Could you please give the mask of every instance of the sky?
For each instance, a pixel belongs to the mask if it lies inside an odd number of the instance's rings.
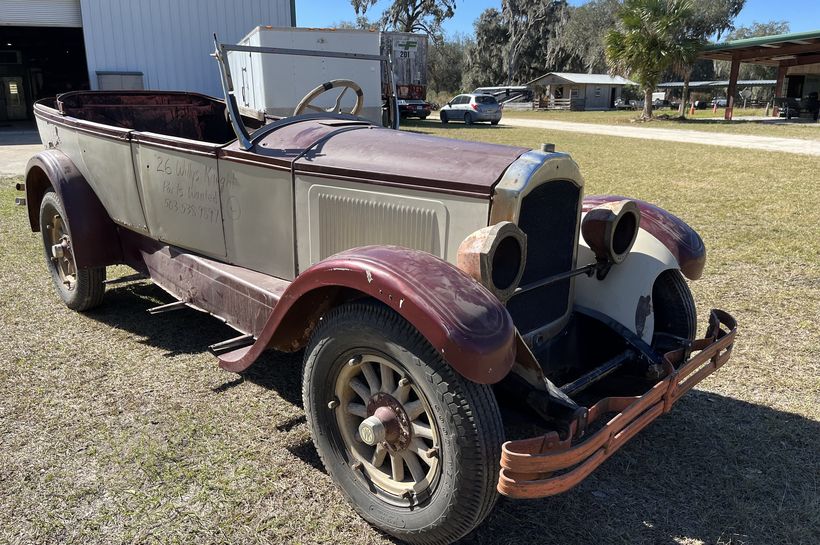
[[[820,3],[816,0],[779,0],[775,3],[770,0],[747,0],[743,9],[735,21],[735,26],[747,26],[754,22],[767,22],[773,20],[785,20],[789,22],[792,32],[820,30]],[[296,0],[297,27],[327,27],[337,22],[355,20],[355,15],[349,0]],[[471,34],[473,30],[473,22],[484,9],[491,7],[500,8],[501,0],[459,0],[454,18],[444,22],[444,29],[449,34]],[[367,11],[372,19],[381,13],[386,5],[390,4],[390,0],[381,0]],[[583,1],[569,0],[572,5],[584,4]]]

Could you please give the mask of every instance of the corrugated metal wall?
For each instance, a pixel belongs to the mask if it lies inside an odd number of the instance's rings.
[[[0,0],[0,25],[15,26],[38,26],[81,27],[82,23],[80,12],[80,0]]]
[[[220,96],[221,89],[217,64],[209,55],[213,50],[213,32],[217,33],[221,42],[236,43],[253,28],[260,25],[292,26],[291,0],[80,0],[90,81],[93,89],[97,86],[97,71],[123,71],[144,73],[144,87],[150,89],[195,91]]]

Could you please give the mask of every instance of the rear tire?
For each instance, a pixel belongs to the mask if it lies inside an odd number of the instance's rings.
[[[441,111],[443,112],[440,112],[440,119],[442,124],[447,124],[449,120],[448,121],[448,116],[446,112],[445,111]]]
[[[495,126],[499,124],[500,120],[492,120],[491,123],[491,125]]]
[[[78,242],[71,239],[66,221],[66,214],[60,198],[54,191],[47,191],[40,205],[40,230],[42,235],[46,265],[51,275],[56,290],[67,307],[80,312],[89,310],[101,304],[105,290],[104,282],[106,274],[106,267],[101,267],[78,270],[72,247]],[[55,245],[61,246],[63,255],[55,255],[54,250]]]
[[[410,324],[390,309],[375,303],[361,302],[337,307],[322,318],[306,349],[303,376],[303,399],[311,434],[324,465],[354,509],[372,525],[406,542],[417,544],[450,543],[470,533],[487,515],[495,504],[503,428],[495,397],[489,386],[472,383],[457,374]],[[370,409],[384,403],[400,403],[395,415],[406,409],[410,421],[409,446],[402,447],[399,438],[373,442],[369,433],[357,433],[365,421],[379,414]],[[398,479],[393,460],[397,457],[402,468]],[[402,387],[400,376],[409,380]],[[362,436],[371,438],[368,445]],[[400,418],[389,422],[405,422]]]
[[[465,125],[472,125],[473,123],[473,116],[469,112],[464,114],[464,121]]]

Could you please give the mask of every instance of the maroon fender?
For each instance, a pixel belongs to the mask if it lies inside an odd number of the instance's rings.
[[[296,350],[303,344],[321,314],[333,304],[329,302],[342,289],[350,294],[370,296],[387,305],[403,317],[419,331],[454,369],[466,378],[477,383],[492,384],[505,377],[513,365],[515,356],[514,325],[505,307],[481,285],[452,265],[425,252],[393,246],[370,246],[341,252],[314,265],[299,275],[283,294],[254,345],[220,355],[220,365],[227,370],[239,372],[250,366],[267,347]]]
[[[671,213],[657,206],[647,202],[631,198],[640,208],[641,216],[640,227],[648,232],[665,245],[676,259],[683,274],[691,280],[698,280],[702,275],[706,260],[706,248],[699,234],[682,220]],[[583,201],[583,211],[586,212],[590,209],[603,203],[627,199],[627,197],[611,195],[594,195],[585,197]]]
[[[73,249],[77,267],[82,269],[109,265],[122,262],[122,253],[116,226],[88,183],[67,155],[60,151],[52,149],[40,152],[28,161],[26,173],[26,199],[31,230],[36,232],[40,230],[39,221],[40,204],[45,193],[51,188],[57,193],[63,204],[67,216],[64,220],[66,224],[73,243]]]

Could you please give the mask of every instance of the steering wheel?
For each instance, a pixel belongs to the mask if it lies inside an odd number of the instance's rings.
[[[319,112],[328,113],[341,113],[341,100],[349,88],[356,93],[356,101],[354,106],[348,113],[352,115],[357,115],[361,112],[363,105],[363,92],[360,86],[355,82],[351,80],[341,79],[335,79],[318,86],[307,94],[299,103],[294,110],[293,115],[298,115],[303,113],[308,109]],[[329,108],[322,108],[311,103],[314,99],[334,88],[341,88],[342,90],[337,97],[333,106]]]

